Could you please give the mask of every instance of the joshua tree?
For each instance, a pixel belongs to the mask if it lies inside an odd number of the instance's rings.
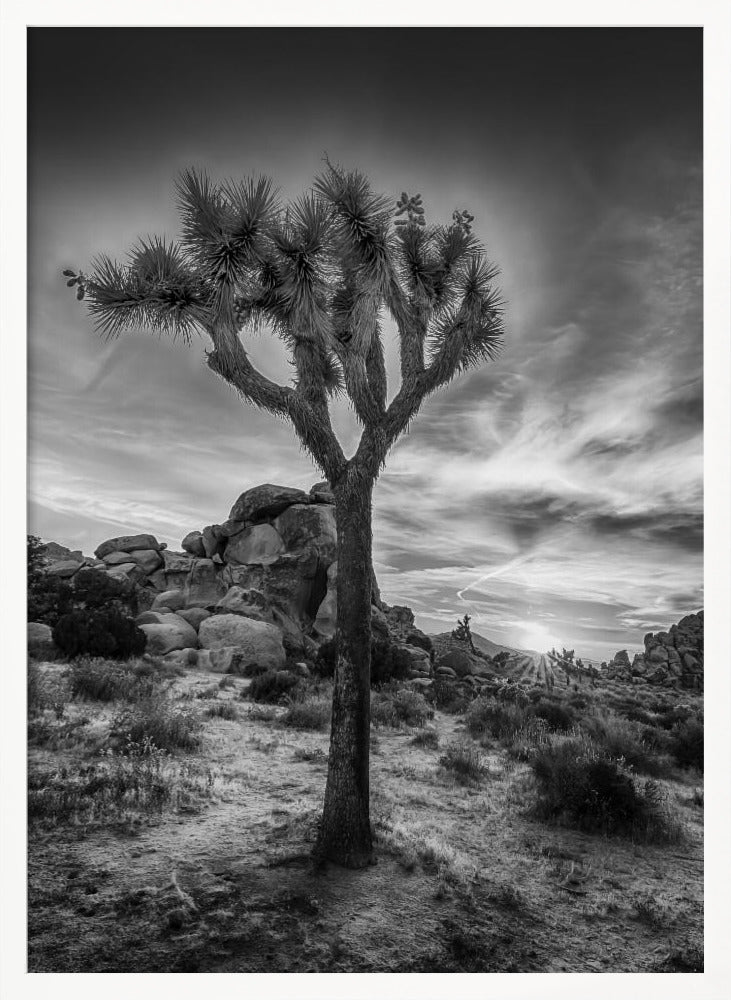
[[[468,643],[472,652],[475,651],[472,638],[470,623],[471,617],[466,613],[463,618],[458,621],[456,629],[453,630],[451,634],[454,639]]]
[[[193,169],[182,174],[177,187],[182,228],[179,243],[156,237],[140,241],[124,264],[99,256],[88,273],[64,272],[79,299],[85,299],[99,331],[110,338],[139,327],[188,339],[196,332],[208,339],[207,366],[236,390],[244,400],[291,422],[297,437],[326,476],[334,493],[338,543],[336,667],[328,776],[316,855],[353,867],[367,863],[373,856],[369,812],[369,770],[372,489],[392,445],[407,429],[425,398],[457,375],[497,356],[503,332],[501,301],[493,285],[497,272],[472,232],[472,215],[455,211],[450,225],[427,225],[420,197],[403,194],[396,202],[375,194],[364,176],[327,163],[310,192],[286,205],[280,204],[269,180],[263,178],[217,184]],[[278,385],[261,374],[250,361],[239,335],[250,327],[265,327],[285,342],[295,372],[291,385]],[[355,454],[347,458],[332,429],[328,405],[333,395],[345,391],[363,428]],[[381,324],[389,316],[399,337],[401,386],[389,406]]]

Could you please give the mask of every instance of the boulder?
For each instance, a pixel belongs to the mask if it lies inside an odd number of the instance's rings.
[[[158,550],[150,549],[135,550],[127,555],[128,560],[137,564],[144,572],[148,576],[153,573],[163,565],[163,559]]]
[[[648,657],[651,663],[656,664],[667,664],[668,660],[668,651],[664,646],[659,645],[653,647],[649,652]]]
[[[320,560],[325,567],[329,565],[337,558],[337,533],[334,510],[331,506],[316,504],[311,505],[293,504],[277,517],[274,524],[287,550],[293,550],[311,546],[317,551]]]
[[[267,669],[281,669],[285,667],[286,657],[280,629],[271,624],[232,614],[224,614],[210,616],[202,622],[199,629],[198,642],[203,649],[215,650],[224,647],[235,647],[242,657],[242,666],[256,664]]]
[[[453,649],[440,655],[435,664],[437,672],[442,668],[447,668],[451,670],[455,676],[461,677],[465,677],[472,673],[473,667],[472,660],[470,656],[467,652],[457,649]]]
[[[206,557],[205,548],[203,542],[202,532],[196,530],[188,533],[183,539],[181,543],[181,548],[186,552],[196,557],[202,558]]]
[[[224,535],[219,525],[211,525],[204,528],[202,534],[202,542],[205,558],[222,560],[223,554],[226,544],[226,535]]]
[[[146,652],[156,655],[163,655],[173,650],[180,650],[188,648],[195,648],[198,644],[198,639],[194,628],[187,622],[174,614],[162,616],[165,620],[159,623],[143,624],[139,626],[147,637]]]
[[[271,621],[271,614],[261,592],[254,590],[246,590],[239,586],[232,586],[215,607],[215,613],[220,614],[236,614],[262,621]]]
[[[184,608],[185,604],[185,597],[182,591],[178,590],[169,590],[161,593],[156,596],[150,609],[154,611],[164,607],[174,611]]]
[[[430,679],[418,677],[414,677],[409,681],[409,685],[417,690],[426,691],[431,687],[432,683]]]
[[[271,607],[276,607],[295,621],[308,622],[314,618],[327,588],[327,572],[319,566],[316,552],[305,549],[298,553],[284,553],[273,562],[266,565],[259,564],[245,565],[227,564],[221,573],[221,580],[229,586],[238,585],[245,589],[256,589],[265,594]]]
[[[103,541],[96,549],[94,554],[100,559],[112,552],[132,552],[138,550],[151,549],[160,550],[162,547],[155,537],[149,534],[140,534],[136,535],[122,536]]]
[[[244,669],[241,651],[236,646],[226,646],[216,649],[198,649],[197,664],[198,669],[225,674],[231,673],[236,674],[242,673]]]
[[[613,659],[615,665],[621,666],[629,668],[631,666],[627,650],[623,649],[616,653]]]
[[[451,668],[447,666],[439,666],[435,668],[435,672],[436,676],[445,678],[456,679],[457,675],[455,671]]]
[[[162,553],[165,574],[179,575],[188,574],[192,568],[195,560],[193,556],[186,552],[173,552],[166,550]]]
[[[320,482],[312,486],[309,492],[311,502],[316,503],[335,504],[335,497],[328,483],[326,482]]]
[[[650,670],[649,670],[644,679],[649,683],[655,685],[664,683],[668,676],[667,669],[661,665],[656,665]]]
[[[68,560],[83,562],[85,558],[81,550],[72,550],[55,542],[48,542],[41,545],[40,550],[44,558],[50,563]]]
[[[149,575],[146,582],[147,586],[161,592],[166,590],[168,586],[166,576],[164,570],[160,569]]]
[[[202,621],[209,617],[211,613],[207,609],[196,607],[179,610],[177,613],[182,619],[187,621],[197,632]]]
[[[152,624],[163,624],[165,619],[168,615],[173,613],[170,609],[148,610],[136,615],[135,622],[138,626]]]
[[[185,648],[173,650],[164,655],[164,662],[183,667],[190,667],[197,666],[198,655],[199,651],[194,648]]]
[[[37,659],[45,659],[52,658],[55,654],[56,648],[53,641],[51,627],[42,623],[29,622],[27,626],[27,650],[30,655]]]
[[[278,516],[288,507],[296,503],[303,504],[308,503],[308,495],[301,490],[269,484],[265,484],[248,490],[241,494],[233,506],[229,515],[230,520],[254,523]]]
[[[105,555],[102,561],[105,568],[125,564],[133,561],[131,558],[129,553],[117,551],[113,551]]]
[[[374,636],[384,639],[388,637],[389,634],[387,618],[381,609],[372,604],[371,607],[371,629]]]
[[[185,603],[187,607],[203,607],[208,608],[216,605],[225,593],[227,588],[212,559],[194,559],[193,564],[184,584]]]
[[[119,581],[128,581],[131,583],[144,583],[146,576],[144,570],[136,563],[132,562],[128,562],[107,568],[106,572],[108,576]]]
[[[266,565],[276,561],[279,555],[285,551],[286,546],[278,530],[270,524],[263,523],[249,527],[229,539],[224,552],[224,559],[226,563],[245,564],[259,564]]]
[[[318,608],[314,623],[314,630],[320,638],[330,638],[334,635],[337,622],[337,561],[330,563],[327,572],[327,587],[326,594]]]
[[[51,576],[62,578],[71,578],[84,564],[83,562],[69,559],[70,560],[62,560],[49,565],[46,571]]]

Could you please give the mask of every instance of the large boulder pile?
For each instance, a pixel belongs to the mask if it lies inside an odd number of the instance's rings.
[[[199,662],[217,670],[254,664],[281,668],[287,652],[302,656],[315,653],[317,643],[334,634],[336,616],[337,540],[333,494],[326,483],[318,483],[309,492],[267,483],[245,491],[238,497],[225,521],[186,533],[179,551],[171,551],[151,534],[141,533],[108,538],[97,547],[94,560],[50,542],[45,548],[46,571],[67,581],[72,586],[78,570],[90,566],[134,587],[141,612],[136,621],[148,637],[148,651],[160,655],[178,654],[185,663]],[[215,615],[217,622],[205,624]],[[374,580],[374,600],[378,599]]]
[[[644,653],[636,654],[631,663],[626,650],[619,651],[602,672],[604,677],[629,682],[702,690],[704,669],[704,637],[703,610],[683,618],[667,630],[644,635]]]

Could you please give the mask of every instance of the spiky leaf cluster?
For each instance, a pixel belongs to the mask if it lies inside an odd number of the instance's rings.
[[[502,305],[493,284],[497,274],[472,231],[473,217],[466,211],[455,211],[450,226],[428,224],[421,195],[404,194],[395,202],[375,193],[365,175],[327,163],[308,194],[283,205],[266,177],[216,183],[195,169],[184,172],[176,185],[182,231],[176,243],[155,236],[141,240],[122,264],[103,254],[95,260],[91,273],[63,272],[80,299],[84,296],[100,331],[109,337],[137,327],[188,337],[195,331],[209,336],[213,345],[208,365],[250,401],[281,415],[289,414],[313,455],[332,433],[326,414],[326,395],[345,387],[364,426],[379,429],[380,450],[408,425],[424,396],[466,369],[496,356],[502,334]],[[270,328],[286,342],[294,370],[294,389],[311,411],[295,405],[287,390],[267,380],[252,367],[238,335],[245,328]],[[402,389],[386,413],[386,379],[381,323],[384,312],[394,317],[401,342]],[[315,414],[325,424],[321,434],[310,433]]]

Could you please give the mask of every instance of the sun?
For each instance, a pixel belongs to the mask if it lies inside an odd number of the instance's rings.
[[[557,649],[561,649],[561,643],[542,623],[532,620],[528,620],[519,623],[518,627],[520,636],[519,640],[521,648],[530,649],[543,653],[553,648]]]

